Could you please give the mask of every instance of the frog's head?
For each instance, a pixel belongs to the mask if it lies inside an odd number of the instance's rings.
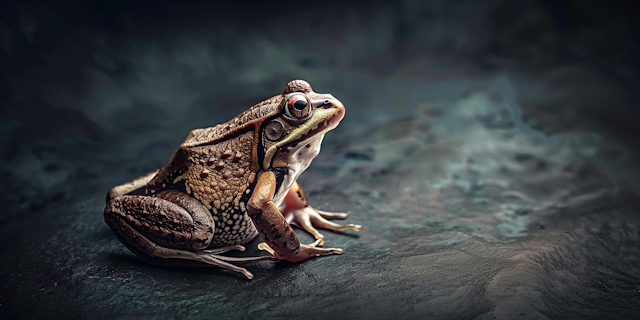
[[[264,152],[261,167],[265,168],[289,166],[293,163],[303,163],[307,165],[320,152],[320,144],[326,132],[335,128],[344,117],[345,109],[342,103],[330,94],[314,93],[308,82],[301,80],[295,80],[288,83],[282,95],[282,99],[278,107],[278,112],[262,123],[260,136],[261,148]]]

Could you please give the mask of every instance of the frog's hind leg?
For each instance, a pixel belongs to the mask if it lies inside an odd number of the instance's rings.
[[[300,187],[297,182],[293,183],[284,199],[285,204],[281,211],[289,223],[293,224],[303,229],[313,235],[316,240],[315,245],[320,246],[324,244],[323,235],[315,228],[317,227],[332,230],[342,230],[351,229],[357,231],[361,230],[361,225],[352,224],[340,225],[327,220],[328,219],[347,219],[348,213],[334,213],[317,210],[309,206],[305,195],[303,191]]]
[[[168,266],[200,266],[205,265],[219,267],[241,273],[249,279],[253,279],[253,274],[246,269],[220,259],[225,257],[205,252],[195,252],[184,250],[163,247],[154,243],[121,219],[116,219],[113,220],[114,228],[118,230],[117,234],[119,239],[134,253],[143,260],[155,265]],[[176,261],[164,260],[166,259],[181,259]],[[266,255],[265,258],[271,258]]]
[[[247,270],[232,264],[264,260],[274,260],[269,256],[238,258],[221,256],[216,254],[236,249],[245,249],[241,246],[231,246],[207,250],[213,237],[215,225],[209,211],[195,199],[177,191],[166,191],[158,194],[158,197],[131,195],[118,196],[108,201],[104,214],[105,220],[110,227],[122,242],[134,253],[142,259],[153,264],[167,266],[215,266],[232,270],[243,274],[250,279],[254,276]]]

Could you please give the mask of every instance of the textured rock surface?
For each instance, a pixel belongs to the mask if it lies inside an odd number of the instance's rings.
[[[636,45],[628,40],[635,27],[624,27],[633,11],[616,11],[622,27],[599,18],[598,10],[564,1],[564,6],[525,0],[515,7],[506,2],[463,1],[451,6],[408,1],[386,6],[336,9],[334,3],[307,13],[311,23],[291,28],[290,16],[277,7],[246,9],[192,5],[147,11],[143,5],[109,8],[101,4],[40,9],[16,7],[1,24],[3,96],[0,149],[1,198],[0,233],[0,314],[4,318],[204,319],[219,318],[428,318],[449,319],[634,318],[640,311],[640,202],[637,164],[638,118]],[[309,260],[298,264],[262,262],[248,266],[255,276],[251,282],[231,272],[214,269],[162,269],[143,263],[120,244],[102,220],[105,194],[109,187],[161,167],[190,130],[223,122],[280,91],[293,78],[307,79],[317,92],[329,92],[344,102],[348,113],[340,126],[325,137],[322,152],[299,181],[314,206],[326,210],[350,210],[349,222],[363,225],[362,232],[326,233],[326,246],[345,248],[345,254]],[[255,255],[257,240],[248,245]],[[312,238],[298,230],[304,242]]]

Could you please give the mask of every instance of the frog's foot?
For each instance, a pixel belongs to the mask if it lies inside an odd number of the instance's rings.
[[[326,219],[345,219],[349,215],[346,213],[334,213],[317,210],[309,206],[299,209],[291,209],[285,206],[281,211],[289,223],[297,226],[312,234],[317,241],[317,246],[324,246],[324,236],[315,227],[338,231],[350,229],[357,231],[361,231],[361,226],[356,224],[350,224],[342,225],[334,223]]]
[[[318,246],[324,246],[324,237],[315,227],[333,230],[342,230],[351,229],[357,231],[361,230],[361,225],[352,224],[340,225],[327,220],[330,219],[339,219],[343,220],[347,218],[348,213],[335,213],[317,210],[309,206],[305,195],[302,189],[297,182],[294,182],[288,191],[284,201],[284,205],[280,210],[288,222],[301,228],[313,235],[316,240]]]
[[[259,244],[258,244],[257,248],[260,250],[266,251],[272,255],[273,256],[275,256],[275,253],[273,249],[267,244],[263,242]],[[313,247],[317,247],[322,240],[323,239],[318,239],[313,243],[306,246]],[[341,251],[343,251],[340,249],[336,249]]]
[[[268,251],[278,259],[285,260],[292,262],[298,262],[316,256],[332,254],[342,254],[344,250],[337,248],[321,248],[317,247],[324,241],[322,235],[318,233],[318,239],[310,245],[301,244],[297,236],[286,219],[286,215],[280,211],[273,201],[276,187],[276,181],[275,174],[271,171],[265,171],[259,175],[253,193],[246,206],[248,213],[260,235],[267,245],[261,244],[258,248]],[[303,210],[307,205],[299,206],[295,206],[291,205],[292,201],[286,200],[291,198],[292,190],[290,188],[285,199],[285,208],[294,211],[307,212],[312,209]],[[292,192],[297,196],[292,200],[304,199],[301,191],[295,182],[295,186],[299,189]],[[311,224],[311,220],[321,216],[313,211],[315,215],[306,214],[301,216],[309,219],[309,225]],[[351,228],[349,225],[345,228]],[[345,226],[338,226],[342,228]]]
[[[334,254],[342,254],[343,250],[339,248],[317,248],[323,241],[323,239],[317,239],[314,243],[307,245],[301,244],[300,247],[301,251],[313,251],[309,256],[314,256]],[[266,251],[275,257],[277,256],[274,250],[267,244],[263,242],[258,245],[258,249]]]

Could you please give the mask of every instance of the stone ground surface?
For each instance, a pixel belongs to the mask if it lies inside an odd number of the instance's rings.
[[[22,6],[6,12],[1,26],[3,99],[1,120],[0,161],[2,214],[0,218],[0,314],[2,318],[189,319],[303,318],[566,319],[630,319],[640,315],[640,206],[637,146],[639,141],[637,42],[633,43],[632,7],[580,6],[568,0],[557,6],[545,1],[463,1],[447,5],[442,2],[403,2],[357,7],[332,1],[311,6],[224,8],[199,3],[150,9],[142,5],[111,7],[107,4]],[[263,262],[247,266],[256,275],[253,280],[220,269],[165,269],[142,263],[115,238],[101,217],[108,188],[161,166],[191,129],[214,125],[279,92],[294,78],[307,79],[317,92],[329,92],[344,102],[348,113],[339,127],[326,135],[321,153],[299,180],[314,206],[324,210],[350,211],[348,222],[362,224],[362,232],[325,233],[327,246],[345,248],[344,255],[315,258],[298,264]],[[247,254],[258,254],[254,240]],[[617,14],[613,23],[601,16]],[[297,230],[303,242],[312,238]]]

